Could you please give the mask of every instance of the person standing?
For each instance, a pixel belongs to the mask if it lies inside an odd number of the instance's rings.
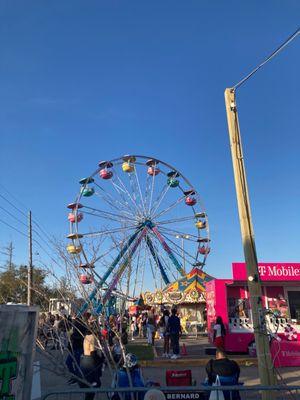
[[[53,325],[53,332],[52,330],[53,338],[53,347],[50,349],[55,350],[59,349],[60,345],[60,334],[59,327],[61,318],[58,313],[57,315],[56,313]]]
[[[171,359],[176,359],[180,357],[179,352],[179,338],[182,332],[180,321],[180,319],[177,315],[177,310],[172,308],[171,315],[168,320],[168,324],[167,329],[170,335],[171,345],[173,353]]]
[[[163,350],[163,357],[169,357],[170,345],[170,334],[168,328],[168,323],[169,317],[170,315],[169,310],[164,310],[163,315],[160,320],[159,323],[159,328],[163,336],[164,341]]]
[[[155,317],[153,312],[149,312],[147,320],[147,341],[150,345],[154,346],[155,330]]]
[[[100,355],[97,349],[97,339],[93,331],[91,326],[89,326],[86,331],[83,342],[83,354],[80,360],[80,367],[84,378],[88,384],[79,383],[79,386],[84,388],[93,387],[97,388],[101,386],[102,366],[103,366],[104,358],[102,354]],[[92,393],[87,393],[85,396],[85,400],[93,400],[96,394]]]
[[[136,316],[134,316],[136,315],[132,316],[130,325],[131,339],[133,341],[135,340],[134,337],[136,333]]]
[[[142,337],[145,338],[147,337],[147,323],[148,315],[147,313],[143,313],[142,318]]]
[[[213,338],[214,340],[213,341],[216,348],[224,350],[225,346],[224,340],[225,338],[226,332],[224,324],[221,317],[219,315],[216,320],[216,322],[213,328],[213,334],[214,334]]]
[[[79,365],[80,367],[80,359],[83,352],[83,345],[84,337],[87,332],[87,328],[83,321],[76,317],[75,317],[72,323],[72,328],[73,326],[72,332],[70,336],[70,340],[68,344],[68,355],[66,359],[66,364],[69,372],[76,376],[80,376]],[[77,382],[75,378],[69,378],[68,384],[72,384]]]

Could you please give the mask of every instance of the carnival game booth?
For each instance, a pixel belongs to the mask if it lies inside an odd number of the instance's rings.
[[[262,285],[262,298],[263,306],[266,310],[266,324],[271,342],[271,352],[275,366],[300,366],[300,263],[259,263],[259,272]],[[206,284],[207,318],[208,330],[211,334],[217,316],[221,316],[226,327],[225,350],[231,352],[247,353],[253,349],[254,337],[252,319],[247,282],[246,263],[232,263],[233,279],[214,279]],[[212,333],[209,339],[212,343]]]
[[[178,312],[183,320],[188,320],[190,324],[195,325],[200,324],[204,325],[206,318],[206,311],[205,284],[215,278],[207,274],[199,268],[195,267],[184,277],[168,285],[162,290],[158,290],[154,293],[150,292],[144,292],[144,301],[146,305],[155,306],[159,306],[158,305],[171,308],[176,306]]]

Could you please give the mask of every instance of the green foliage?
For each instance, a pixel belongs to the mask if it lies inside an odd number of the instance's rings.
[[[0,303],[5,303],[9,302],[26,304],[27,300],[27,266],[22,265],[18,267],[12,264],[5,271],[0,273]],[[41,309],[48,310],[48,300],[52,295],[52,291],[45,282],[47,274],[43,269],[39,268],[33,267],[33,281],[32,304],[39,305]]]

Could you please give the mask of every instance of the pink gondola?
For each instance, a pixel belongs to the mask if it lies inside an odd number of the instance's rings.
[[[185,200],[186,205],[190,206],[194,206],[197,202],[196,198],[195,198],[191,196],[187,196]]]
[[[113,172],[108,170],[105,168],[100,170],[99,175],[102,179],[107,180],[112,178],[113,174]]]
[[[152,176],[155,176],[159,174],[160,173],[160,169],[154,166],[149,166],[151,167],[148,167],[147,173]]]
[[[91,276],[89,275],[82,274],[81,276],[80,274],[80,282],[83,284],[91,284],[93,280]]]
[[[68,220],[72,223],[79,222],[83,219],[83,215],[82,213],[78,213],[77,216],[73,213],[69,213],[68,216]]]
[[[209,253],[210,252],[210,248],[209,247],[201,246],[198,251],[200,254],[204,255]]]

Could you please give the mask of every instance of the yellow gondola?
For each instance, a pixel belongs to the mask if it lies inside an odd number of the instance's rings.
[[[67,251],[71,254],[78,254],[80,253],[82,249],[81,246],[69,245],[67,247]]]

